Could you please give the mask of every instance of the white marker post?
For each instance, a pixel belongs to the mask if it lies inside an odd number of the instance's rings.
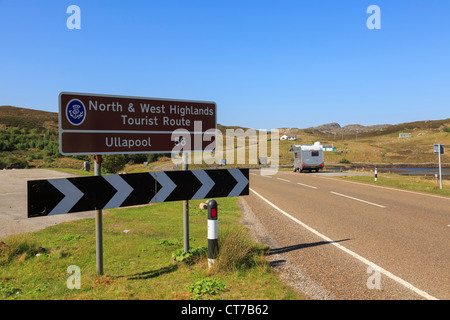
[[[377,166],[375,169],[375,181],[377,181]]]
[[[217,254],[218,248],[218,227],[217,206],[217,202],[211,199],[207,202],[208,214],[208,267],[211,268],[215,262]]]

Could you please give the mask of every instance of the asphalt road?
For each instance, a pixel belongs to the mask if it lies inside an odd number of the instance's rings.
[[[25,169],[21,170],[0,170],[0,239],[15,234],[19,234],[36,231],[62,222],[91,217],[95,217],[95,212],[93,211],[51,216],[45,217],[27,218],[27,180],[34,180],[56,178],[66,178],[74,175],[66,173],[52,170],[40,169]]]
[[[278,257],[274,265],[290,265],[295,269],[296,287],[314,299],[450,299],[450,256],[449,252],[450,218],[450,198],[369,185],[316,174],[305,174],[282,171],[273,176],[262,176],[259,170],[252,170],[250,174],[250,195],[244,198],[244,202],[257,218],[265,235],[261,238],[271,245],[271,254]]]

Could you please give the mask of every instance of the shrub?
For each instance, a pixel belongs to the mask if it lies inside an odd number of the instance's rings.
[[[207,248],[205,247],[198,247],[196,248],[192,248],[188,251],[190,252],[185,252],[184,249],[180,249],[172,253],[172,257],[175,261],[180,262],[184,262],[190,264],[191,264],[195,262],[204,255],[206,257],[207,252]]]
[[[196,294],[192,299],[196,300],[205,298],[205,297],[210,299],[214,296],[224,291],[226,287],[219,279],[215,278],[211,279],[212,278],[206,278],[204,279],[200,279],[196,282],[192,284],[187,286],[188,292]]]
[[[114,174],[124,169],[126,163],[126,159],[124,155],[122,154],[118,154],[120,155],[105,155],[103,156],[103,160],[101,166],[102,166],[102,170],[106,173],[110,173]]]
[[[346,164],[350,164],[351,163],[348,159],[344,158],[340,160],[339,163]]]

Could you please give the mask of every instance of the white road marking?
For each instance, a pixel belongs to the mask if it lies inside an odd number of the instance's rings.
[[[360,199],[356,198],[346,195],[331,191],[330,192],[330,193],[344,197],[358,201],[372,205],[383,208],[387,208],[385,206],[374,203]]]
[[[287,182],[292,182],[290,180],[279,178],[276,179]]]
[[[422,192],[418,192],[409,190],[402,189],[383,186],[376,185],[369,183],[364,183],[353,181],[349,181],[349,180],[330,177],[319,176],[315,176],[324,179],[328,179],[336,181],[340,181],[350,183],[367,186],[378,188],[386,189],[396,191],[415,194],[419,195],[432,197],[450,200],[450,197],[436,195],[434,194]]]
[[[311,188],[315,189],[319,189],[317,187],[305,184],[300,183],[296,183],[299,185]]]
[[[432,300],[438,300],[438,299],[423,291],[415,287],[411,284],[404,280],[394,275],[388,271],[375,264],[354,252],[335,242],[331,239],[320,233],[284,211],[268,200],[255,191],[251,188],[249,189],[268,204],[281,213],[314,234],[345,252],[349,254],[353,257],[373,268],[388,277],[400,284],[411,290],[417,294],[427,299]]]

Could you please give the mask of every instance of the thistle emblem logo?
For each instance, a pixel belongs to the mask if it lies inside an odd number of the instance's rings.
[[[81,124],[85,120],[86,114],[86,110],[83,103],[79,100],[77,99],[73,99],[67,104],[66,109],[66,116],[68,120],[72,125],[76,125],[77,126]]]

